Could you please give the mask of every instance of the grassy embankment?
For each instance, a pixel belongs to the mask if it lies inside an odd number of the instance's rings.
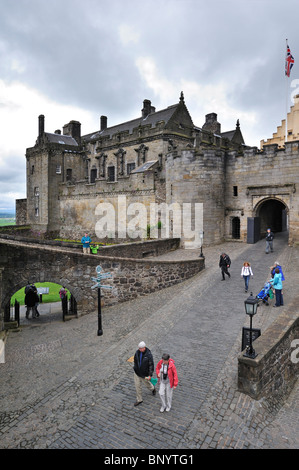
[[[49,287],[49,294],[44,294],[42,297],[42,302],[45,303],[54,302],[58,302],[60,301],[59,292],[61,285],[55,283],[47,282],[45,283],[35,283],[36,288],[37,287]],[[15,293],[11,299],[11,304],[14,304],[15,300],[15,299],[22,305],[24,305],[25,294],[24,292],[25,286]],[[70,298],[70,294],[68,291],[68,298]]]

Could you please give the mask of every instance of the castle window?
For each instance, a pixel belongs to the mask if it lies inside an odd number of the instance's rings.
[[[35,209],[35,216],[38,217],[39,215],[39,209],[37,206]]]
[[[238,186],[233,186],[233,196],[236,196],[234,197],[238,196]]]
[[[61,165],[57,165],[56,168],[56,174],[61,174]]]
[[[110,166],[109,168],[108,166],[108,181],[110,182],[114,182],[115,180],[115,168],[114,166]]]
[[[135,163],[128,163],[127,166],[127,175],[129,175],[135,168]]]
[[[31,175],[35,174],[34,173],[34,165],[32,165],[31,170]]]
[[[72,169],[67,169],[66,172],[66,181],[71,181],[72,177]]]
[[[90,183],[95,183],[95,179],[97,178],[97,169],[91,169],[90,179]]]
[[[35,187],[34,190],[34,196],[38,197],[39,195],[39,187]]]

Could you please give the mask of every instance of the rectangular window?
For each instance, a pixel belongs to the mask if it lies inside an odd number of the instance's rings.
[[[238,196],[238,187],[237,186],[233,186],[233,196]]]
[[[97,169],[91,169],[90,179],[90,183],[95,183],[95,179],[97,178]]]
[[[108,168],[108,181],[110,182],[114,182],[115,180],[115,167],[113,166],[109,167]]]
[[[35,187],[34,190],[34,196],[38,197],[39,195],[39,187]]]
[[[127,166],[127,175],[129,175],[135,168],[135,163],[128,163]]]
[[[61,167],[62,166],[58,165],[56,167],[56,174],[61,174]]]
[[[67,169],[66,172],[66,181],[71,181],[72,177],[72,169]]]

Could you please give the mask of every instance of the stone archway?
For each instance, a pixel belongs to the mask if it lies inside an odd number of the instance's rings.
[[[34,284],[37,289],[38,299],[39,299],[37,305],[39,310],[44,310],[42,316],[49,319],[52,315],[52,308],[43,309],[43,306],[52,305],[56,314],[61,311],[61,318],[64,322],[66,318],[72,318],[77,317],[77,301],[73,293],[73,287],[70,288],[66,282],[65,287],[68,292],[68,300],[66,297],[65,301],[61,301],[59,297],[54,301],[50,303],[45,302],[46,296],[48,294],[42,294],[41,290],[38,286],[40,283],[38,278],[34,278],[30,282],[26,282],[20,281],[10,285],[5,296],[3,301],[4,319],[5,322],[16,320],[16,306],[17,304],[19,313],[21,313],[21,309],[23,309],[23,316],[26,309],[23,302],[19,300],[12,302],[12,298],[17,292],[19,293],[18,297],[22,296],[25,301],[25,287],[29,284]],[[61,283],[56,280],[51,279],[50,281],[43,280],[42,284],[48,284],[46,283],[56,284],[57,288],[62,287]]]
[[[274,232],[280,232],[287,231],[289,226],[288,215],[288,209],[285,203],[279,199],[273,198],[267,198],[259,202],[255,209],[255,216],[260,218],[260,228],[261,234],[266,233],[268,227]]]

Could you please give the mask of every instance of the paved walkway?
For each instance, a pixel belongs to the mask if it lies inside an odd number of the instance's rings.
[[[286,307],[298,285],[297,272],[299,249],[288,247],[284,235],[279,235],[275,241],[275,253],[266,255],[264,251],[264,240],[252,245],[234,242],[204,249],[206,268],[204,272],[180,284],[120,305],[103,309],[103,336],[97,337],[97,312],[63,323],[61,311],[41,312],[40,321],[22,319],[21,332],[10,332],[5,349],[5,364],[0,365],[1,376],[0,395],[0,448],[59,449],[190,449],[299,448],[299,385],[283,403],[263,399],[257,402],[237,391],[237,357],[240,352],[242,326],[248,326],[244,308],[245,295],[243,280],[240,275],[242,263],[247,259],[252,263],[254,275],[250,282],[250,289],[256,295],[269,277],[269,268],[277,259],[282,264],[286,278],[284,293]],[[176,362],[180,383],[174,394],[172,411],[160,413],[160,398],[143,389],[143,404],[134,408],[135,392],[131,359],[141,339],[146,342],[157,363],[163,352],[169,352]],[[265,330],[279,313],[279,309],[261,305],[252,326]],[[228,252],[232,260],[231,279],[220,283],[219,256],[222,251]],[[178,250],[160,258],[198,256],[198,252]]]

